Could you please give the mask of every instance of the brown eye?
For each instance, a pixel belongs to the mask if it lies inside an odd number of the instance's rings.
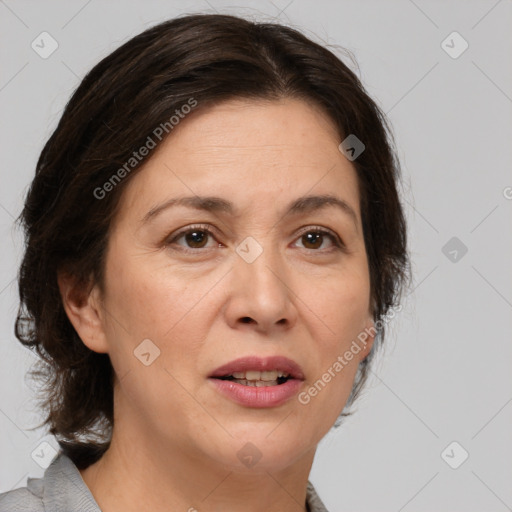
[[[208,225],[200,225],[196,226],[191,226],[186,229],[183,229],[174,235],[173,234],[165,244],[170,248],[192,253],[197,252],[202,249],[208,249],[212,247],[207,245],[210,238],[214,238],[213,234]],[[184,242],[177,243],[183,238]]]
[[[204,247],[205,243],[208,239],[209,234],[203,230],[195,230],[195,229],[182,234],[186,242],[188,247],[195,248],[200,248]]]
[[[312,249],[317,249],[321,247],[323,240],[324,235],[318,232],[311,232],[301,236],[302,241],[305,247]]]
[[[326,239],[331,240],[331,246],[323,249],[329,251],[335,248],[342,248],[343,245],[340,239],[333,233],[324,229],[316,228],[317,229],[309,228],[308,230],[303,232],[300,238],[302,244],[305,249],[321,252],[322,248]]]

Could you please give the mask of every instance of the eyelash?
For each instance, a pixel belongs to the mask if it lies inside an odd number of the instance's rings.
[[[300,232],[298,238],[302,237],[303,235],[311,232],[317,234],[329,237],[335,246],[330,249],[325,250],[317,249],[310,249],[310,251],[322,253],[329,253],[334,250],[345,250],[345,246],[342,240],[335,233],[320,226],[309,226]],[[212,231],[212,226],[208,224],[198,224],[189,226],[186,228],[181,230],[175,234],[165,242],[165,246],[168,247],[183,236],[194,231],[200,231],[206,233],[210,236],[215,239],[215,235]],[[196,254],[200,251],[203,251],[214,248],[201,248],[193,249],[181,246],[180,245],[178,250],[187,253]]]

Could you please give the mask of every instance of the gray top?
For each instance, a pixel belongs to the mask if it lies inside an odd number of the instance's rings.
[[[60,452],[54,459],[41,478],[28,478],[26,487],[20,488],[0,494],[0,512],[102,512],[82,477],[78,469],[69,457]],[[309,512],[328,512],[316,492],[312,484],[308,481],[307,494],[307,503]]]

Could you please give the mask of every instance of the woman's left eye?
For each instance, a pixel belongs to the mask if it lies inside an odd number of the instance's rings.
[[[186,252],[197,252],[198,249],[211,248],[206,245],[210,238],[216,239],[209,225],[197,225],[182,230],[166,242],[166,246],[177,245]],[[305,249],[310,249],[314,251],[321,250],[326,238],[331,241],[331,247],[326,250],[332,250],[333,247],[342,248],[342,242],[336,234],[320,227],[308,228],[302,231],[297,240],[301,241]],[[181,239],[185,240],[186,246],[176,243]],[[222,245],[218,243],[218,246]]]
[[[324,229],[318,228],[308,228],[307,230],[302,232],[301,236],[299,238],[302,242],[306,249],[312,249],[316,250],[320,248],[323,244],[324,240],[327,238],[331,240],[332,244],[331,249],[333,246],[341,249],[342,245],[338,237],[333,233]]]

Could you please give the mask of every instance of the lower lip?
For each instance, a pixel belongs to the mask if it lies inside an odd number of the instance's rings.
[[[214,384],[219,392],[241,405],[256,408],[263,408],[276,407],[284,403],[297,394],[303,381],[295,379],[290,379],[281,385],[257,387],[244,385],[232,381],[210,378],[209,380]]]

